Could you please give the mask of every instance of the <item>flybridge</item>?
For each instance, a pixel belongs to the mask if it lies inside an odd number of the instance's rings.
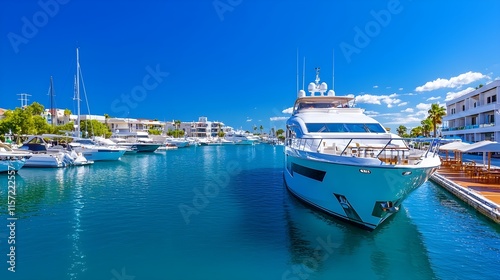
[[[298,95],[297,97],[300,98],[308,96],[311,97],[331,96],[335,96],[335,94],[334,90],[328,90],[328,85],[324,82],[320,82],[319,74],[320,72],[320,68],[318,67],[319,68],[315,68],[316,72],[316,77],[315,82],[311,82],[308,86],[308,92],[311,94],[307,95],[307,93],[303,90],[299,90]]]

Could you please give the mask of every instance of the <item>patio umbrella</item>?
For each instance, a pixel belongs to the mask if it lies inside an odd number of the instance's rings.
[[[488,153],[488,170],[490,169],[491,163],[491,153],[494,152],[500,152],[500,143],[486,140],[485,141],[481,141],[470,145],[461,149],[459,149],[463,152],[471,153],[474,152],[479,152]]]
[[[450,151],[454,151],[454,157],[457,158],[456,151],[462,148],[466,148],[466,147],[470,146],[470,144],[459,141],[456,141],[454,142],[443,145],[439,147],[439,150],[447,152],[446,153],[446,159],[448,159],[448,152]]]

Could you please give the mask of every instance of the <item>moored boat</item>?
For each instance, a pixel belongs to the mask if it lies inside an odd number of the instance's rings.
[[[287,121],[286,128],[284,179],[288,190],[301,200],[336,217],[344,219],[369,229],[374,229],[390,216],[398,211],[401,203],[414,190],[423,184],[440,165],[437,140],[429,139],[429,150],[423,151],[410,148],[406,139],[387,132],[381,124],[374,119],[364,114],[362,109],[353,107],[353,97],[345,96],[336,96],[333,90],[327,91],[327,83],[319,83],[319,68],[317,70],[315,83],[308,84],[308,97],[303,90],[299,91],[292,115]]]

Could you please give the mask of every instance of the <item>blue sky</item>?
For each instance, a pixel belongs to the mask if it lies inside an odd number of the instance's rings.
[[[302,77],[302,59],[306,56],[306,84],[314,80],[314,67],[321,67],[321,79],[332,85],[332,52],[335,52],[335,90],[337,95],[355,95],[357,104],[384,125],[393,129],[402,124],[409,128],[419,125],[431,103],[445,104],[447,99],[499,78],[500,74],[499,0],[471,1],[369,1],[295,0],[283,1],[261,0],[217,0],[111,1],[51,0],[29,1],[5,0],[0,2],[0,108],[13,108],[20,105],[18,93],[30,93],[29,103],[36,101],[49,107],[49,79],[53,75],[56,106],[76,111],[73,93],[77,46],[80,51],[80,63],[91,114],[107,114],[118,117],[192,121],[206,115],[211,120],[224,121],[227,125],[248,130],[261,125],[267,130],[272,127],[283,128],[286,109],[291,107],[296,97],[296,56],[299,49],[300,73]]]

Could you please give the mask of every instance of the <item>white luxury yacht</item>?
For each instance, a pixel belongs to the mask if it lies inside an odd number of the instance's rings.
[[[135,151],[138,153],[147,152],[153,152],[157,150],[163,144],[159,143],[155,143],[153,139],[149,138],[148,132],[132,132],[130,133],[113,134],[110,139],[115,142],[118,147],[124,147],[130,150]]]
[[[259,142],[259,138],[258,137],[245,132],[246,131],[240,130],[236,130],[238,131],[231,131],[226,134],[224,138],[225,139],[238,145],[254,145]]]
[[[440,165],[437,139],[428,139],[429,149],[425,151],[412,149],[407,145],[407,140],[387,132],[381,124],[374,119],[365,115],[364,110],[353,107],[353,97],[343,96],[336,96],[333,90],[327,91],[327,84],[319,81],[319,69],[317,69],[315,83],[310,83],[308,88],[309,96],[301,89],[294,106],[292,116],[287,120],[286,129],[284,178],[288,190],[301,200],[332,215],[373,230],[392,214],[398,211],[401,203],[411,192],[423,184]]]

